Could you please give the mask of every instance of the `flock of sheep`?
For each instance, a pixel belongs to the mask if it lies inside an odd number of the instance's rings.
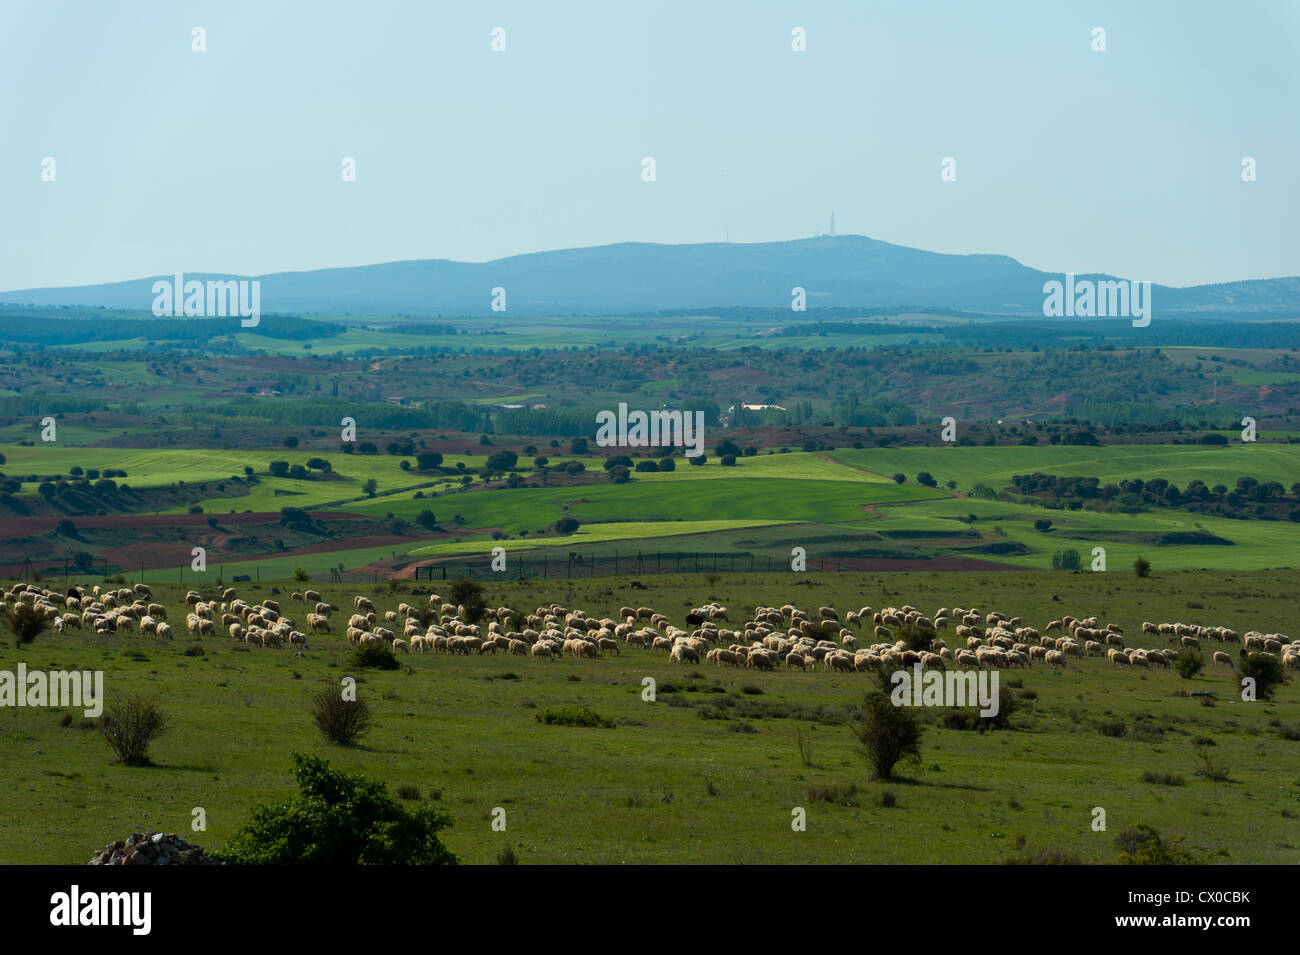
[[[391,647],[395,652],[504,653],[550,660],[562,655],[590,659],[631,646],[666,652],[670,661],[769,670],[777,668],[861,672],[919,665],[927,669],[1031,667],[1034,660],[1064,668],[1070,657],[1105,655],[1114,666],[1167,667],[1179,655],[1177,648],[1126,648],[1122,627],[1112,623],[1099,627],[1097,618],[1061,617],[1039,630],[1003,613],[943,607],[930,617],[912,606],[849,610],[842,621],[836,608],[823,606],[810,614],[790,604],[779,607],[759,606],[743,625],[730,625],[727,608],[711,602],[685,615],[688,631],[650,607],[620,607],[619,620],[596,617],[552,603],[526,615],[507,607],[485,609],[482,624],[469,621],[464,607],[445,603],[438,594],[430,594],[426,611],[405,602],[379,616],[371,598],[357,595],[345,631],[350,645]],[[40,610],[59,632],[89,627],[99,635],[134,629],[163,638],[175,638],[165,610],[145,584],[119,589],[71,588],[64,594],[19,582],[1,596],[0,616],[22,601]],[[330,616],[338,611],[313,590],[291,593],[291,602],[311,604],[301,632],[275,599],[249,605],[233,588],[223,588],[218,602],[191,590],[186,595],[186,628],[195,638],[214,636],[219,625],[230,638],[258,647],[307,647],[308,634],[331,633]],[[1300,642],[1278,633],[1248,632],[1242,635],[1223,627],[1143,622],[1142,634],[1179,640],[1179,648],[1200,649],[1201,641],[1242,643],[1246,651],[1273,655],[1289,668],[1300,669]],[[1211,663],[1233,665],[1229,654],[1215,650]],[[950,627],[957,643],[954,650],[943,635]],[[875,640],[862,647],[855,629]]]

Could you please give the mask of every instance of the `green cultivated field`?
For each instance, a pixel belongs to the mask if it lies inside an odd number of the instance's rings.
[[[490,862],[509,844],[524,863],[995,863],[1037,852],[1060,852],[1087,862],[1113,862],[1117,832],[1143,821],[1215,864],[1300,862],[1300,744],[1281,735],[1300,724],[1300,689],[1293,677],[1272,702],[1242,703],[1229,669],[1210,667],[1190,682],[1169,671],[1123,671],[1097,659],[1072,660],[1063,672],[1039,665],[1001,677],[1022,682],[1011,730],[978,733],[940,727],[941,711],[923,710],[922,760],[893,783],[872,782],[845,721],[872,684],[866,674],[764,673],[670,664],[663,653],[634,649],[592,660],[412,655],[397,672],[358,672],[359,692],[375,708],[375,728],[361,749],[345,750],[322,743],[306,714],[309,693],[348,674],[341,627],[356,589],[314,584],[337,606],[335,635],[317,637],[302,658],[287,650],[244,651],[224,637],[203,641],[204,656],[184,657],[188,636],[166,644],[136,635],[45,634],[22,652],[0,645],[0,670],[102,668],[109,693],[156,692],[176,724],[152,749],[158,766],[134,770],[115,765],[96,731],[61,725],[58,709],[1,708],[0,863],[82,863],[107,842],[143,828],[178,832],[219,851],[253,804],[289,795],[290,751],[308,751],[435,799],[455,817],[446,843],[467,862]],[[956,603],[1018,614],[1038,627],[1063,613],[1094,614],[1124,626],[1131,645],[1154,645],[1137,634],[1142,619],[1224,624],[1239,629],[1294,630],[1293,576],[1257,573],[1113,575],[1102,590],[1086,575],[995,574],[815,575],[798,587],[790,576],[731,575],[711,586],[700,576],[648,578],[648,591],[628,591],[625,577],[540,586],[489,586],[488,602],[527,609],[556,600],[604,617],[626,603],[660,608],[681,625],[684,608],[715,598],[731,608],[734,623],[759,603],[850,608],[910,602],[927,611]],[[541,725],[539,712],[580,703],[619,723],[613,730]],[[182,589],[154,585],[183,632]],[[1228,782],[1198,777],[1199,751],[1227,769]],[[427,599],[382,588],[377,611]],[[507,832],[492,832],[489,814],[498,805],[507,811]],[[208,830],[190,833],[191,809],[206,809]],[[306,611],[284,589],[278,599],[296,620]],[[801,761],[795,730],[811,740],[811,766]],[[657,680],[657,702],[642,702],[642,678]],[[807,831],[791,831],[793,808],[807,810]],[[1107,812],[1107,832],[1090,829],[1097,805]],[[240,588],[253,601],[271,594],[266,584]],[[1102,722],[1123,723],[1122,737],[1101,735]]]
[[[400,470],[397,456],[295,451],[152,450],[3,446],[9,474],[64,473],[72,466],[124,469],[133,488],[220,480],[254,466],[260,479],[245,496],[201,500],[205,513],[275,512],[284,507],[326,507],[381,519],[390,513],[409,520],[428,508],[444,528],[459,527],[473,536],[456,542],[336,551],[296,558],[257,559],[265,576],[303,566],[318,573],[331,566],[360,567],[379,557],[480,554],[499,544],[514,552],[621,542],[625,549],[646,538],[700,551],[777,554],[777,544],[807,547],[809,557],[962,556],[1045,570],[1058,550],[1077,549],[1090,566],[1093,547],[1105,547],[1108,570],[1126,571],[1140,555],[1162,570],[1212,568],[1243,570],[1300,566],[1300,530],[1292,521],[1235,520],[1170,509],[1123,514],[1005,503],[966,496],[978,483],[1000,490],[1018,473],[1095,476],[1104,483],[1159,476],[1184,487],[1191,479],[1232,486],[1241,475],[1290,486],[1300,474],[1300,445],[1238,444],[1226,446],[1142,446],[942,447],[756,455],[724,469],[714,455],[703,467],[680,462],[675,472],[636,472],[630,484],[607,484],[597,457],[582,458],[600,484],[461,491],[456,474],[427,474]],[[344,479],[303,481],[271,477],[265,470],[271,459],[303,464],[313,456],[325,456]],[[576,536],[538,539],[537,534],[565,515],[583,523]],[[835,525],[825,542],[790,539],[790,525]],[[447,455],[443,466],[482,467],[482,457]],[[912,483],[920,471],[928,471],[942,484],[937,490]],[[378,496],[369,499],[360,488],[371,477],[378,483]],[[1187,534],[1214,535],[1220,542],[1187,543]],[[1043,517],[1054,522],[1046,533],[1033,527]],[[531,482],[545,477],[526,467],[520,471]],[[909,482],[900,486],[889,477],[902,472]],[[955,494],[942,486],[950,479],[959,483]],[[507,537],[524,539],[489,541],[493,532]],[[166,513],[184,513],[189,507],[178,504]]]
[[[431,500],[386,500],[348,508],[359,513],[387,513],[410,517],[427,507],[433,510],[440,521],[459,513],[469,527],[499,527],[508,532],[540,528],[569,513],[585,523],[619,521],[704,521],[718,519],[763,522],[856,520],[862,516],[863,505],[902,500],[926,500],[940,493],[926,488],[901,486],[888,483],[737,477],[733,477],[704,480],[680,479],[618,485],[611,484],[455,493]]]
[[[885,474],[903,473],[912,481],[920,470],[930,471],[940,484],[955,479],[964,493],[980,482],[997,489],[1010,484],[1013,475],[1037,472],[1060,476],[1089,476],[1099,478],[1102,484],[1137,478],[1147,481],[1160,477],[1183,488],[1189,481],[1198,478],[1211,487],[1220,482],[1232,488],[1239,476],[1248,475],[1262,481],[1277,481],[1288,487],[1300,478],[1300,445],[1248,444],[1239,442],[1225,446],[1174,445],[1108,446],[928,447],[830,451],[835,460]]]

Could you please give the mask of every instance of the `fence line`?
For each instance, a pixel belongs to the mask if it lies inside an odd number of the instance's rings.
[[[488,556],[445,561],[415,567],[415,580],[441,581],[468,578],[482,581],[522,579],[557,580],[608,576],[711,573],[727,574],[746,572],[770,573],[795,572],[788,558],[742,552],[682,552],[586,553],[574,551],[563,555],[506,556],[504,570],[493,569],[494,558]],[[141,583],[210,583],[218,579],[228,584],[263,581],[292,582],[292,575],[279,577],[250,562],[212,565],[205,573],[194,572],[189,566],[165,568],[123,567],[111,571],[106,558],[96,558],[88,570],[69,557],[24,562],[21,579],[70,580],[77,578],[103,579],[118,574]],[[311,580],[321,583],[378,583],[386,577],[379,571],[345,571],[340,567],[311,573]],[[808,558],[808,571],[837,572],[842,569],[838,558]]]

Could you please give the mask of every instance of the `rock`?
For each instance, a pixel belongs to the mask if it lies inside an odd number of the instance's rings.
[[[134,833],[125,840],[117,840],[95,855],[88,864],[97,865],[210,865],[222,864],[210,856],[202,847],[192,844],[175,834],[148,830],[143,833]]]

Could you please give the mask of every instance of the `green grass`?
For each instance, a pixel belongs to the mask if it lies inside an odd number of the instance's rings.
[[[428,507],[444,525],[458,513],[469,528],[498,527],[509,533],[547,527],[561,516],[572,515],[584,523],[628,520],[641,521],[828,521],[861,519],[863,505],[897,500],[922,500],[939,495],[928,489],[878,482],[822,481],[734,476],[709,480],[660,480],[616,485],[610,484],[456,493],[428,500],[395,500],[351,506],[347,509],[360,513],[394,513],[408,518]]]
[[[127,477],[115,479],[134,488],[167,486],[180,481],[194,483],[242,477],[245,465],[255,469],[261,482],[249,495],[235,498],[217,497],[198,502],[217,513],[231,510],[277,511],[285,505],[304,507],[364,497],[361,487],[367,479],[376,479],[379,493],[435,482],[445,486],[456,480],[448,475],[400,470],[401,457],[385,454],[344,454],[337,451],[272,449],[257,450],[88,448],[41,445],[32,447],[0,446],[7,460],[5,471],[11,474],[66,473],[72,467],[126,470]],[[272,459],[305,466],[310,457],[326,458],[345,481],[296,480],[271,477],[266,471]],[[446,454],[443,467],[454,468],[459,461],[471,468],[482,466],[484,458]],[[35,492],[35,486],[29,482],[22,487],[25,493]],[[185,513],[187,505],[171,509],[169,513]],[[286,496],[275,495],[276,490],[292,492]]]
[[[433,544],[415,548],[410,554],[420,557],[462,555],[466,554],[481,555],[498,546],[502,547],[509,553],[545,548],[583,547],[585,554],[587,545],[611,541],[640,540],[689,535],[710,534],[721,531],[777,525],[780,521],[752,520],[715,520],[717,521],[627,522],[582,525],[574,534],[538,539],[493,540],[488,538]]]
[[[253,804],[290,795],[289,755],[293,749],[322,755],[339,768],[363,770],[390,785],[414,784],[454,816],[445,842],[467,862],[490,863],[507,843],[529,863],[999,863],[1022,852],[1056,849],[1095,863],[1114,861],[1114,834],[1140,821],[1179,837],[1205,860],[1220,863],[1294,863],[1299,844],[1297,748],[1268,724],[1300,721],[1300,680],[1280,688],[1275,702],[1242,703],[1228,668],[1210,668],[1189,682],[1168,671],[1122,672],[1098,660],[1072,661],[1063,673],[1036,667],[1013,675],[1038,696],[1013,717],[1014,730],[981,734],[940,728],[937,711],[923,711],[922,765],[891,784],[871,781],[844,719],[871,685],[862,674],[739,671],[671,665],[663,653],[630,649],[595,660],[543,662],[521,657],[401,656],[402,670],[359,676],[358,691],[375,709],[375,728],[360,749],[324,745],[309,721],[308,698],[323,682],[342,679],[347,646],[337,629],[297,658],[288,650],[239,651],[225,638],[207,640],[203,657],[183,657],[187,637],[166,645],[136,636],[44,635],[21,653],[0,643],[0,669],[103,669],[110,692],[157,692],[177,723],[154,747],[152,769],[120,768],[94,731],[61,726],[59,709],[0,708],[0,818],[18,820],[0,844],[0,863],[82,863],[107,842],[146,828],[180,833],[210,849],[221,849]],[[1066,612],[1123,624],[1132,645],[1157,645],[1137,633],[1141,619],[1220,623],[1240,629],[1294,629],[1293,580],[1280,573],[1172,574],[1154,581],[1118,576],[1101,591],[1092,577],[1009,574],[814,575],[805,589],[790,575],[650,578],[647,591],[627,591],[623,577],[542,585],[489,584],[488,602],[530,609],[554,599],[604,617],[626,602],[662,608],[680,626],[685,608],[715,598],[734,609],[790,600],[805,608],[910,602],[927,611],[953,603],[1020,614],[1037,626]],[[1210,736],[1233,781],[1215,784],[1195,776],[1195,737]],[[543,725],[535,716],[582,705],[619,724],[612,729]],[[181,587],[155,585],[155,593],[182,622]],[[385,590],[375,598],[378,611],[425,599]],[[849,790],[856,806],[813,800],[811,791]],[[323,585],[325,599],[348,607],[357,588]],[[1122,739],[1102,736],[1096,724],[1117,719],[1129,727]],[[811,767],[801,763],[795,728],[811,738]],[[492,832],[489,813],[499,805],[507,812],[507,832]],[[1147,773],[1183,776],[1183,787],[1144,782]],[[792,808],[808,810],[807,832],[790,830]],[[1094,806],[1107,808],[1107,833],[1091,831]],[[196,805],[207,811],[207,832],[188,829]],[[658,681],[657,703],[642,702],[642,679]],[[1217,695],[1215,707],[1179,693],[1204,689]],[[254,601],[271,594],[266,584],[239,588]],[[875,805],[885,788],[898,798],[889,811]],[[283,588],[286,613],[302,616]]]
[[[889,449],[839,450],[829,453],[835,460],[887,474],[902,472],[912,481],[920,470],[930,471],[940,483],[957,479],[960,491],[968,491],[978,482],[998,489],[1010,484],[1013,475],[1037,472],[1061,476],[1094,476],[1105,484],[1133,478],[1149,479],[1162,478],[1181,487],[1197,477],[1211,487],[1220,483],[1233,487],[1238,477],[1250,475],[1261,481],[1277,480],[1288,487],[1300,476],[1300,445],[1248,444],[1239,443],[1226,446],[1175,445],[1107,446],[924,447]]]

